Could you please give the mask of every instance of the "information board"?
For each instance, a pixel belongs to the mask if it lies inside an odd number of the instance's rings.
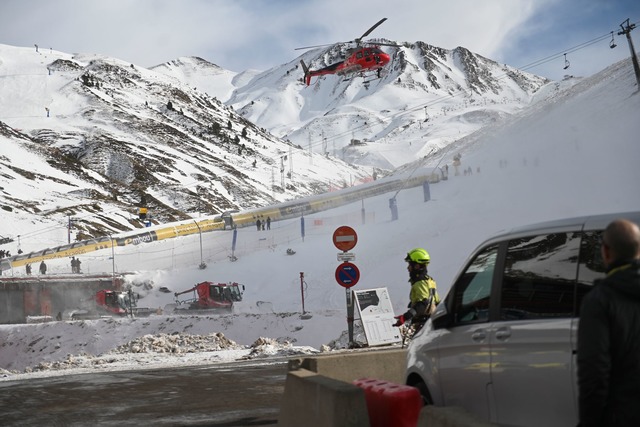
[[[352,291],[355,297],[356,304],[369,346],[387,345],[401,342],[401,338],[399,328],[392,326],[395,322],[393,308],[387,288],[378,288],[374,289]]]

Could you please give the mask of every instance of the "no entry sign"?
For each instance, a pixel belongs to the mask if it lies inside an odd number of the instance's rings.
[[[348,251],[354,248],[357,243],[357,235],[354,229],[348,226],[340,226],[334,231],[333,236],[333,242],[336,247],[340,250],[344,251]]]
[[[356,265],[349,262],[344,262],[337,267],[335,274],[336,281],[342,286],[346,288],[349,288],[357,284],[359,279],[360,273]]]

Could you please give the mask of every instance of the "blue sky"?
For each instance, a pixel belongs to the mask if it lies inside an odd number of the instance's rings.
[[[0,4],[0,43],[16,46],[38,46],[70,53],[97,53],[115,57],[140,66],[149,67],[183,56],[199,56],[224,68],[235,71],[250,69],[265,70],[294,59],[303,52],[293,49],[302,46],[354,40],[384,16],[389,19],[369,36],[404,42],[422,41],[446,49],[462,46],[491,59],[557,80],[565,75],[588,76],[619,60],[630,57],[629,47],[625,38],[616,34],[624,20],[640,24],[640,0],[449,0],[445,2],[428,0],[403,0],[396,2],[377,0],[274,0],[268,1],[246,0],[113,0],[108,2],[89,0],[3,0]],[[609,49],[610,31],[614,31],[616,49]],[[592,40],[599,41],[582,49],[571,49]],[[563,69],[565,51],[570,64],[568,71]],[[630,35],[640,42],[640,27]],[[525,67],[542,59],[550,59],[535,67]]]

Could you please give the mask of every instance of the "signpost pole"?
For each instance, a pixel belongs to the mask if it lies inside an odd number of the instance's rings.
[[[236,246],[237,240],[237,228],[234,228],[233,230],[232,241],[232,251],[231,260],[234,261],[236,260],[235,253]]]
[[[354,255],[348,252],[357,244],[357,233],[351,227],[345,226],[341,226],[334,231],[333,240],[334,245],[343,252],[338,254],[338,260],[343,261],[338,267],[335,274],[336,280],[341,286],[345,287],[346,293],[347,316],[348,330],[349,348],[355,347],[354,338],[354,319],[355,305],[352,291],[349,289],[358,282],[360,274],[358,268],[347,260],[353,259]]]
[[[300,272],[300,285],[302,304],[302,312],[303,316],[305,314],[304,299],[304,272]]]
[[[353,299],[352,292],[349,287],[345,289],[346,293],[347,313],[348,330],[349,348],[354,348],[354,303]]]

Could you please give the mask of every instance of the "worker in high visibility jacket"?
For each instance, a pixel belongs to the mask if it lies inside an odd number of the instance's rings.
[[[409,309],[403,314],[394,318],[397,320],[393,326],[399,327],[409,320],[416,330],[420,330],[435,310],[436,305],[441,301],[437,292],[435,280],[428,275],[427,268],[430,261],[430,256],[426,250],[422,248],[415,248],[408,252],[405,260],[408,264],[407,267],[409,274],[409,281],[411,285]]]

